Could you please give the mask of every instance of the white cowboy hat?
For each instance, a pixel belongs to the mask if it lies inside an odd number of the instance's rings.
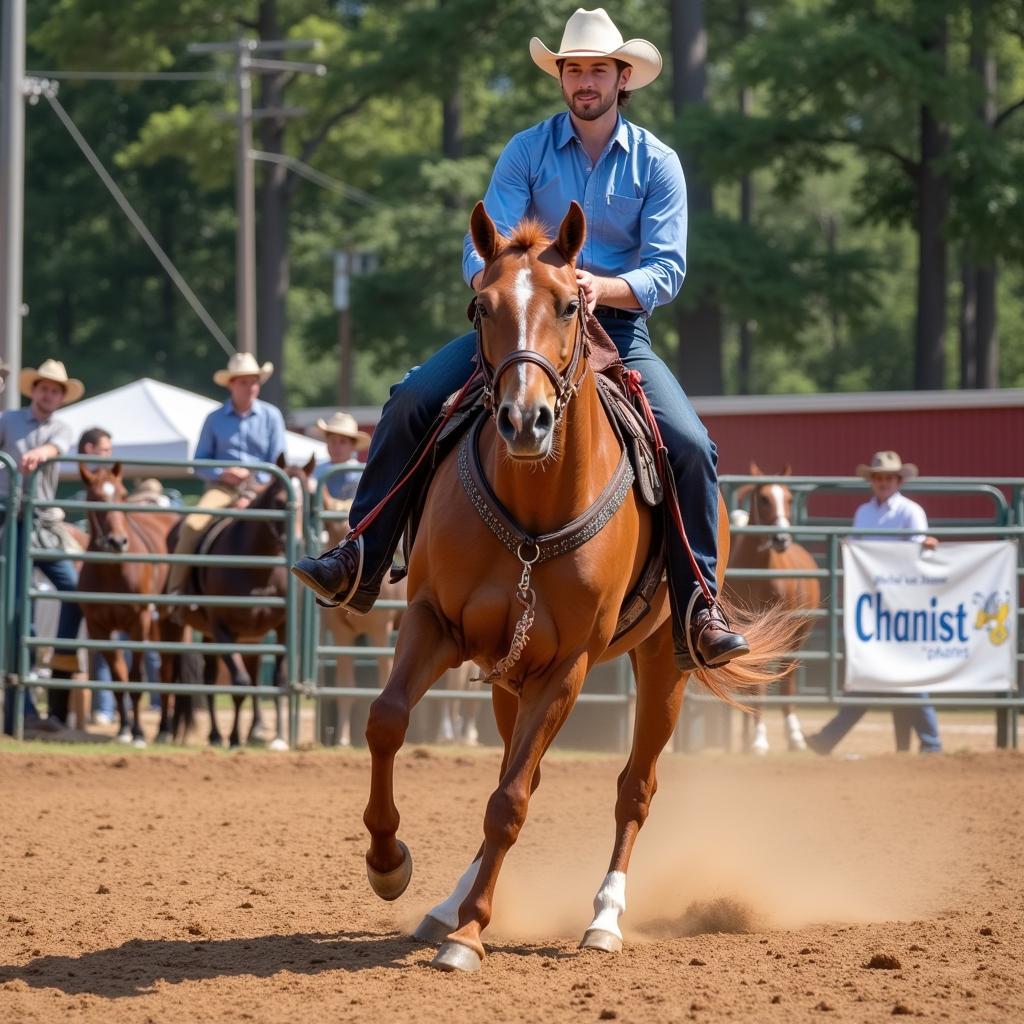
[[[64,389],[64,398],[63,405],[68,405],[80,399],[85,394],[85,387],[81,380],[69,377],[63,363],[53,359],[47,359],[37,368],[26,368],[22,369],[19,380],[20,392],[27,397],[31,397],[33,387],[40,380],[47,380],[61,385]]]
[[[352,415],[340,411],[333,414],[329,420],[317,419],[316,428],[324,435],[333,434],[346,437],[356,442],[356,451],[361,452],[368,448],[370,441],[370,435],[358,429],[358,423]]]
[[[544,71],[556,78],[560,78],[557,61],[573,57],[609,57],[630,64],[632,71],[627,87],[628,91],[634,91],[652,83],[662,70],[662,58],[657,48],[645,39],[633,39],[624,42],[622,35],[603,8],[590,11],[580,8],[567,21],[558,52],[552,52],[537,36],[530,39],[530,54],[535,63]]]
[[[226,388],[233,378],[243,376],[258,376],[262,385],[272,374],[274,369],[273,363],[268,361],[260,365],[252,354],[248,352],[235,352],[229,359],[226,369],[216,371],[213,376],[214,383]]]
[[[918,475],[918,467],[911,463],[903,463],[899,455],[894,450],[876,452],[873,456],[870,465],[859,464],[856,471],[858,475],[865,479],[869,479],[873,474],[892,473],[899,475],[904,480],[912,479]]]

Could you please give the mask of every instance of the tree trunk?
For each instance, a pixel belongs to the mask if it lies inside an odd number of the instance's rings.
[[[977,371],[977,289],[978,279],[977,266],[970,257],[968,249],[965,245],[961,266],[961,284],[959,329],[960,339],[960,388],[969,389],[976,387]]]
[[[287,169],[278,164],[265,163],[261,165],[262,182],[258,190],[257,277],[257,298],[258,350],[260,361],[273,361],[275,372],[262,388],[262,399],[283,408],[285,404],[284,375],[285,368],[284,343],[287,324],[287,299],[290,275],[288,240],[289,198]],[[260,74],[260,105],[264,108],[283,108],[283,74]],[[284,119],[268,119],[260,122],[260,146],[268,153],[284,153]],[[261,0],[259,11],[259,34],[261,39],[275,39],[279,33],[276,0]]]
[[[920,160],[917,178],[917,222],[918,244],[917,307],[915,342],[914,385],[916,389],[942,389],[945,385],[945,354],[947,279],[947,247],[945,235],[949,199],[947,179],[937,165],[946,155],[948,148],[948,133],[926,104],[920,111]],[[947,30],[945,17],[938,17],[928,38],[922,39],[922,48],[936,54],[946,64]]]
[[[675,317],[679,336],[677,375],[687,391],[693,394],[713,395],[723,393],[722,348],[722,318],[716,295],[708,288],[688,310],[677,304]],[[692,107],[706,103],[706,64],[707,42],[703,0],[669,0],[671,28],[672,74],[672,99],[676,118],[681,120]],[[695,159],[683,153],[683,163],[686,176],[690,227],[713,212],[712,194]]]

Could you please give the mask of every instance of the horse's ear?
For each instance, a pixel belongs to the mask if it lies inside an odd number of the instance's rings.
[[[110,470],[112,475],[115,479],[121,481],[123,474],[123,468],[121,463],[117,462],[112,465]]]
[[[583,245],[586,233],[586,225],[585,216],[582,209],[577,202],[573,200],[560,226],[555,246],[568,264],[573,264]]]
[[[79,473],[82,480],[88,487],[92,485],[94,474],[85,463],[79,463]]]
[[[287,468],[285,453],[281,452],[275,461],[275,463],[279,468],[283,470]]]
[[[751,460],[750,465],[750,475],[760,476],[764,474],[758,465],[754,460]]]
[[[499,253],[501,246],[501,237],[494,223],[486,211],[483,202],[479,201],[474,208],[470,221],[470,233],[476,251],[486,263],[490,263]]]
[[[303,468],[303,472],[307,477],[311,476],[315,469],[316,465],[316,456],[311,454],[309,459]]]
[[[791,464],[787,463],[781,475],[786,476],[792,476],[792,468]]]
[[[735,500],[739,506],[747,501],[754,489],[754,484],[746,484],[738,488],[735,493]]]

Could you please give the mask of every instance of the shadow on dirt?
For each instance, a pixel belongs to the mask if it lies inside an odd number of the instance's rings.
[[[220,940],[171,941],[167,940],[132,940],[116,947],[75,956],[43,955],[20,967],[0,966],[0,987],[20,981],[35,989],[55,988],[69,995],[90,994],[110,998],[139,996],[163,986],[184,982],[236,976],[270,977],[285,971],[306,976],[335,971],[353,972],[381,968],[408,969],[427,965],[435,949],[400,932],[378,933],[353,931],[349,932],[261,936]],[[552,947],[516,944],[490,946],[494,953],[561,958],[570,954]]]

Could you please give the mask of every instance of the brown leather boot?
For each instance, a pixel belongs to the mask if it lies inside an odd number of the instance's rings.
[[[712,668],[723,665],[735,658],[749,653],[750,647],[744,636],[731,630],[717,603],[709,609],[701,599],[694,610],[690,622],[690,646],[678,630],[674,630],[674,650],[676,667],[681,671],[692,671],[697,667],[690,653],[691,645],[702,667]]]

